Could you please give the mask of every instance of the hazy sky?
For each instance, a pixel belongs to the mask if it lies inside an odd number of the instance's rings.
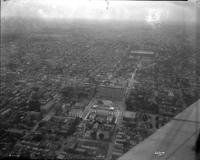
[[[196,7],[188,2],[179,2],[181,3],[168,2],[136,1],[109,1],[109,5],[103,0],[11,0],[2,3],[1,10],[2,8],[1,17],[5,18],[12,17],[31,17],[43,19],[47,20],[56,19],[64,19],[62,20],[71,19],[83,19],[106,20],[111,20],[134,21],[145,21],[152,24],[157,23],[161,23],[164,21],[180,21],[195,22],[197,19]],[[107,5],[108,5],[108,9],[106,9]]]

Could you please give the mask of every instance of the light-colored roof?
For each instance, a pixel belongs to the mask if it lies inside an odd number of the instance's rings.
[[[136,114],[136,112],[126,111],[123,113],[124,117],[129,118],[135,118]]]
[[[200,127],[200,100],[199,100],[193,104],[179,114],[172,120],[164,126],[155,132],[155,133],[145,140],[138,145],[133,148],[128,152],[118,159],[121,160],[162,160],[195,160],[195,154],[193,150],[195,143]]]
[[[139,50],[133,50],[129,53],[134,54],[144,54],[153,55],[155,53],[153,51],[149,51]]]
[[[113,102],[109,100],[102,100],[105,105],[109,106],[113,106]]]

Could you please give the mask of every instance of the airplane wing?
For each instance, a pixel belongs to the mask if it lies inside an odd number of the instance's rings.
[[[168,123],[155,132],[155,133],[133,148],[121,157],[120,156],[119,160],[200,160],[200,157],[196,157],[194,150],[195,142],[197,138],[200,131],[200,98],[199,100],[190,106],[189,107],[179,114]]]

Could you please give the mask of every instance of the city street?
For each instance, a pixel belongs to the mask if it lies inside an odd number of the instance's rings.
[[[94,103],[95,105],[96,99],[94,96],[85,108],[82,114],[81,118],[85,120],[87,116],[87,114],[88,114],[90,109],[93,105]]]
[[[123,101],[121,102],[116,102],[115,105],[116,103],[118,110],[116,111],[119,111],[119,115],[115,128],[113,136],[112,134],[111,142],[110,142],[108,151],[106,160],[110,160],[112,157],[112,153],[115,142],[115,138],[117,133],[116,131],[117,129],[120,125],[122,121],[123,115],[124,110],[125,112],[125,108],[126,110],[125,105]]]

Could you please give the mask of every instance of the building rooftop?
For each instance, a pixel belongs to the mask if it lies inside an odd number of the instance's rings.
[[[150,55],[154,55],[154,52],[153,51],[149,51],[139,50],[131,50],[130,53],[133,54],[143,54],[148,55],[146,54]]]

